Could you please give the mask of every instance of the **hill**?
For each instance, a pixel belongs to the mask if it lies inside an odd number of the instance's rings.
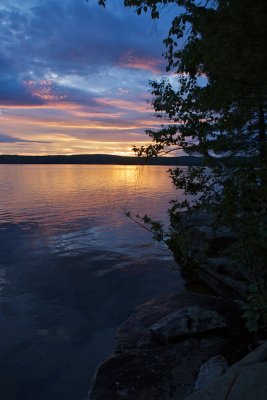
[[[86,154],[84,155],[59,155],[37,156],[15,155],[0,155],[0,164],[100,164],[123,165],[160,165],[179,166],[200,165],[203,160],[199,157],[182,156],[180,157],[160,157],[147,159],[143,158],[101,154]]]

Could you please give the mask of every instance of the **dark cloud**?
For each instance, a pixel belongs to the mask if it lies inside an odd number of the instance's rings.
[[[20,64],[20,68],[24,69],[24,73],[32,72],[37,76],[41,77],[46,72],[50,70],[61,73],[72,73],[87,74],[93,71],[101,70],[110,65],[118,65],[130,50],[139,58],[155,57],[160,58],[163,49],[160,45],[160,41],[154,41],[158,33],[153,32],[153,25],[148,16],[136,17],[132,11],[129,15],[126,9],[123,17],[112,13],[109,9],[104,9],[98,6],[96,2],[91,5],[83,1],[47,1],[31,8],[31,13],[26,13],[21,9],[2,10],[0,14],[1,20],[5,20],[5,24],[1,26],[1,34],[2,44],[8,54],[12,51],[14,65]],[[148,18],[145,24],[143,18]]]
[[[137,17],[132,11],[127,10],[122,6],[117,13],[108,8],[104,9],[98,6],[97,1],[91,2],[67,0],[61,1],[48,0],[44,2],[35,1],[25,2],[17,7],[11,6],[0,9],[0,19],[2,23],[0,27],[1,52],[0,59],[0,100],[2,104],[23,104],[32,105],[45,103],[47,99],[35,96],[23,82],[27,80],[41,80],[51,76],[57,81],[58,76],[78,75],[90,81],[90,77],[97,74],[103,81],[101,85],[105,85],[105,71],[112,66],[130,70],[144,67],[144,71],[154,71],[162,69],[161,58],[162,48],[158,37],[159,33],[154,31],[153,24],[148,16]],[[82,102],[88,96],[82,89],[80,95],[76,89],[69,90],[58,85],[58,91],[68,91],[68,100]]]
[[[148,15],[136,16],[133,10],[125,9],[123,0],[109,1],[105,9],[98,6],[98,0],[44,0],[0,0],[0,39],[1,43],[0,60],[0,105],[9,112],[3,111],[2,130],[7,134],[0,134],[0,143],[10,143],[10,147],[26,150],[27,142],[52,143],[35,140],[19,139],[20,135],[27,138],[42,138],[43,134],[54,143],[48,149],[62,145],[65,151],[75,151],[79,140],[130,142],[141,135],[144,128],[148,128],[153,117],[146,103],[146,97],[150,98],[148,80],[164,72],[164,64],[161,55],[164,50],[161,39],[168,33],[161,31],[170,25],[161,20],[161,25],[156,27]],[[71,136],[72,141],[61,141],[60,134]],[[42,146],[28,145],[39,153]],[[3,107],[8,105],[21,107]]]
[[[1,133],[0,134],[0,143],[30,143],[28,142],[35,143],[53,143],[51,142],[46,141],[32,140],[28,140],[15,137],[12,137],[8,135]]]
[[[75,103],[82,105],[86,105],[88,107],[97,107],[98,105],[95,99],[99,96],[97,94],[89,90],[85,90],[67,87],[63,85],[60,85],[54,84],[55,93],[61,96],[62,97],[62,101],[66,102]]]
[[[19,69],[16,68],[13,61],[16,56],[14,53],[13,59],[9,58],[3,54],[0,54],[0,105],[34,105],[43,104],[43,100],[38,97],[33,95],[32,93],[21,78]]]
[[[97,5],[91,6],[84,2],[71,1],[62,3],[49,2],[33,9],[33,16],[28,28],[29,40],[32,46],[32,39],[36,39],[35,43],[37,46],[39,56],[41,51],[47,56],[47,60],[52,63],[54,68],[63,69],[65,72],[72,73],[78,70],[79,73],[89,73],[109,65],[117,65],[120,61],[121,57],[130,49],[134,49],[138,56],[152,55],[156,57],[161,55],[155,45],[148,48],[148,43],[154,44],[149,31],[139,18],[122,18],[112,14],[109,10],[104,10]]]
[[[45,103],[40,97],[34,96],[31,92],[22,82],[18,81],[16,77],[9,76],[4,78],[0,77],[0,105],[40,105]]]

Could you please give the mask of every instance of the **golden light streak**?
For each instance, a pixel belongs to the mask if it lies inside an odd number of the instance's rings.
[[[41,155],[48,154],[87,154],[98,153],[124,155],[133,155],[132,149],[134,145],[140,146],[146,144],[144,129],[157,129],[159,125],[158,121],[152,116],[153,111],[150,106],[141,100],[134,101],[123,99],[114,99],[106,97],[93,99],[93,106],[88,105],[54,101],[49,101],[45,104],[31,105],[14,105],[10,106],[5,104],[0,105],[0,121],[1,125],[0,138],[3,133],[4,138],[1,142],[1,154],[37,154]],[[10,138],[5,143],[5,135]],[[112,112],[107,111],[113,106]]]
[[[51,110],[55,109],[74,110],[78,107],[81,107],[74,103],[60,102],[59,103],[53,102],[48,102],[44,104],[29,105],[25,104],[26,105],[7,105],[3,103],[1,104],[0,102],[0,108],[6,110],[17,110],[15,109],[21,110],[25,110],[46,109]]]
[[[98,114],[92,113],[90,116],[90,111],[88,117],[92,117],[91,121],[86,120],[78,118],[79,122],[66,122],[62,120],[62,117],[58,116],[60,120],[56,122],[55,118],[48,117],[44,119],[37,117],[19,114],[11,114],[13,115],[5,114],[1,114],[0,118],[2,123],[8,123],[13,125],[16,120],[19,124],[27,126],[32,125],[39,126],[43,126],[49,128],[79,129],[84,130],[116,130],[120,131],[127,130],[133,130],[145,128],[150,127],[155,127],[159,125],[153,116],[151,119],[137,118],[135,122],[130,125],[125,122],[118,117],[119,124],[115,121],[111,124],[105,121],[94,120],[93,118],[98,117],[98,119],[105,118],[110,115],[106,113],[102,114]],[[74,116],[79,117],[75,113],[70,115],[71,119],[78,119]],[[112,121],[116,119],[116,114],[111,117]],[[65,114],[64,118],[66,121],[67,117]],[[28,107],[27,111],[30,109]],[[64,108],[61,110],[64,111]]]
[[[116,125],[115,123],[111,125],[107,125],[103,123],[97,123],[92,121],[91,123],[66,123],[62,121],[55,122],[49,122],[45,120],[32,119],[21,117],[12,116],[13,122],[8,118],[1,118],[2,122],[10,123],[12,126],[16,120],[20,126],[31,126],[33,125],[38,126],[42,126],[48,128],[63,128],[69,130],[69,129],[90,130],[104,130],[106,131],[111,130],[124,131],[140,129],[140,125],[132,125],[122,124],[122,126]]]
[[[19,143],[16,145],[13,143],[1,143],[1,154],[11,154],[34,155],[44,155],[51,154],[49,155],[68,154],[68,155],[75,154],[107,154],[131,156],[134,155],[132,148],[136,143],[136,141],[121,142],[117,141],[112,142],[106,141],[105,142],[76,140],[59,140],[51,144],[33,143],[35,142],[26,143],[26,148],[24,143]],[[147,142],[141,141],[138,145],[147,145]]]
[[[154,109],[151,106],[144,102],[144,104],[140,104],[133,101],[125,100],[121,99],[105,98],[99,98],[101,99],[96,99],[96,102],[102,105],[107,105],[114,106],[127,110],[136,111],[142,113],[154,113]]]

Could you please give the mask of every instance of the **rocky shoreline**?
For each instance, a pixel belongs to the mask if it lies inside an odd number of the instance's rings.
[[[218,399],[221,397],[201,397],[207,388],[215,380],[224,378],[226,370],[232,376],[230,365],[234,364],[246,354],[250,339],[244,333],[244,328],[238,304],[215,296],[192,293],[179,293],[171,296],[150,301],[138,307],[129,319],[122,324],[117,333],[115,350],[113,354],[99,366],[93,380],[88,400],[178,400],[185,399],[195,392],[193,399]],[[264,363],[262,372],[266,371],[267,361],[267,343],[264,343],[260,362],[258,357],[254,364]],[[262,386],[262,394],[266,393],[267,387],[260,368],[258,368],[258,383],[261,378]],[[247,373],[252,372],[247,368]],[[264,398],[259,395],[258,399]]]
[[[89,400],[237,400],[241,398],[251,400],[267,398],[267,342],[260,342],[251,336],[245,328],[240,304],[247,294],[248,285],[252,282],[254,277],[237,265],[233,264],[226,256],[221,257],[221,249],[225,250],[236,240],[232,232],[226,229],[214,230],[211,216],[206,213],[188,217],[185,213],[183,220],[183,224],[187,237],[191,238],[187,245],[187,255],[197,262],[198,268],[197,272],[184,270],[189,290],[194,286],[203,293],[190,292],[174,294],[164,298],[152,300],[138,307],[130,317],[118,328],[114,353],[98,367],[87,398]],[[172,249],[178,262],[182,256],[179,249]],[[211,290],[200,286],[203,280]],[[260,345],[259,349],[251,350]]]
[[[199,286],[203,282],[216,294],[229,299],[238,299],[243,301],[247,298],[249,285],[255,282],[256,278],[255,274],[250,271],[242,265],[228,256],[228,249],[236,243],[237,237],[231,228],[222,226],[216,227],[213,214],[208,212],[200,212],[193,214],[189,214],[185,212],[181,215],[181,220],[177,229],[184,232],[184,242],[182,246],[178,246],[172,249],[174,257],[182,269],[183,274],[189,288],[195,278]],[[186,264],[185,268],[182,264]]]

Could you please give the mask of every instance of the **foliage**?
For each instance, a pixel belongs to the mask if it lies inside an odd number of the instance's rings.
[[[199,210],[211,210],[217,224],[230,227],[236,233],[238,240],[228,251],[229,256],[233,257],[254,274],[254,289],[257,291],[249,296],[246,316],[250,321],[247,325],[254,329],[257,323],[265,318],[260,318],[253,322],[252,311],[262,308],[261,312],[267,312],[262,300],[263,286],[259,284],[266,276],[267,246],[267,161],[266,150],[267,54],[265,48],[267,40],[267,4],[265,0],[219,0],[215,1],[175,0],[124,0],[125,6],[135,7],[137,14],[150,11],[152,19],[160,18],[162,7],[179,6],[179,14],[173,19],[168,36],[165,40],[166,50],[167,70],[174,72],[175,76],[151,82],[151,90],[154,97],[153,104],[157,117],[163,121],[162,129],[156,131],[150,130],[146,131],[153,143],[148,146],[134,149],[138,156],[155,156],[172,151],[205,157],[205,166],[191,167],[187,170],[178,168],[171,171],[171,178],[176,188],[183,190],[188,197],[184,201],[174,200],[169,211],[172,230],[165,237],[159,225],[153,223],[147,216],[142,220],[172,248],[186,254],[186,239],[179,228],[180,212],[195,212]],[[105,0],[99,1],[104,6]]]
[[[244,315],[247,321],[247,328],[252,332],[256,332],[262,328],[267,326],[267,301],[266,282],[262,280],[250,286],[250,292],[248,298],[248,302],[244,306]]]
[[[134,222],[146,229],[150,232],[152,233],[154,239],[159,242],[164,240],[164,232],[162,224],[158,221],[152,220],[149,216],[145,215],[141,217],[138,215],[133,216],[130,210],[124,214]],[[138,220],[142,220],[142,223],[139,223]],[[149,225],[150,228],[147,228],[146,225]],[[144,223],[145,225],[142,224]]]

